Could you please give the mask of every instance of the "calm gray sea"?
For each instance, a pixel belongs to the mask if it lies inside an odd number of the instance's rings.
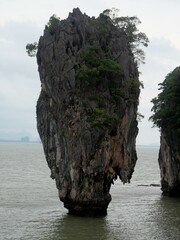
[[[54,181],[49,178],[50,173],[45,160],[41,144],[1,143],[0,144],[0,240],[101,240],[132,240],[180,240],[180,199],[174,199],[161,196],[161,192],[160,187],[143,186],[141,185],[159,184],[160,180],[159,175],[159,170],[157,162],[158,152],[158,148],[142,147],[138,147],[138,160],[131,184],[124,185],[118,180],[112,188],[111,193],[113,199],[108,208],[108,216],[101,218],[85,218],[69,216],[59,200]]]

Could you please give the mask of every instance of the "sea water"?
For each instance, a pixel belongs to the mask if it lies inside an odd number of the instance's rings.
[[[164,197],[161,194],[160,186],[155,187],[150,184],[160,184],[160,176],[158,164],[158,147],[137,147],[138,159],[135,170],[130,184],[123,185],[118,179],[111,189],[112,200],[108,208],[108,214],[106,217],[94,218],[86,218],[71,216],[67,215],[67,211],[59,200],[57,191],[54,180],[50,179],[50,171],[46,163],[41,144],[4,143],[0,143],[0,240],[101,240],[155,240],[180,240],[180,199]]]

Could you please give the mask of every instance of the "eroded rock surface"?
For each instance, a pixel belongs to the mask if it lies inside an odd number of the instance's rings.
[[[159,162],[161,177],[161,183],[163,194],[164,195],[175,197],[180,197],[180,140],[179,136],[176,132],[171,129],[165,129],[167,130],[162,130],[161,139],[161,144],[159,154]]]
[[[96,19],[81,13],[79,9],[74,9],[66,20],[58,21],[51,29],[47,27],[39,41],[37,59],[42,89],[37,104],[37,127],[42,141],[47,162],[51,172],[51,177],[55,179],[60,199],[71,214],[84,215],[104,215],[111,198],[109,191],[112,183],[119,177],[123,183],[129,182],[132,176],[137,159],[135,146],[137,131],[137,109],[139,94],[139,85],[137,65],[129,48],[125,33],[116,27],[107,19],[102,16]]]

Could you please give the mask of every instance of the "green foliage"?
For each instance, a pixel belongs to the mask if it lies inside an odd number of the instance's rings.
[[[26,45],[26,51],[28,55],[28,56],[32,57],[36,56],[37,51],[38,47],[38,43],[36,42],[32,43],[30,43]]]
[[[180,131],[180,67],[177,67],[171,72],[167,75],[163,83],[159,84],[161,92],[158,95],[158,96],[152,99],[153,106],[151,110],[155,113],[149,118],[153,121],[154,125],[160,128],[166,129],[167,128],[171,128]]]
[[[112,97],[113,102],[117,103],[119,99],[120,96],[123,96],[124,92],[123,94],[123,89],[115,86],[116,87],[111,87],[110,90]]]
[[[122,72],[120,65],[113,60],[109,58],[105,58],[103,59],[99,62],[99,64],[98,69],[100,73],[101,74],[105,77],[107,78],[110,77],[112,78],[118,76],[116,75],[120,75]]]
[[[115,80],[118,79],[118,83],[123,73],[123,71],[120,65],[113,60],[111,56],[107,55],[103,51],[100,46],[93,45],[89,45],[84,49],[80,51],[79,55],[82,59],[82,63],[81,64],[76,70],[76,78],[81,84],[86,86],[95,87],[99,85],[99,84],[103,84],[108,88],[109,88],[111,94],[119,95],[120,94],[119,87]]]
[[[52,34],[53,35],[56,31],[58,25],[60,21],[60,19],[61,18],[57,17],[54,13],[50,18],[47,24],[48,29],[51,35]]]
[[[145,58],[145,54],[144,52],[139,46],[143,45],[141,46],[147,47],[148,45],[149,40],[145,33],[139,32],[138,28],[137,30],[137,24],[138,26],[141,22],[136,16],[128,17],[129,16],[123,17],[118,17],[119,10],[114,8],[110,9],[108,9],[104,10],[102,14],[100,14],[100,18],[101,17],[104,15],[109,18],[115,26],[117,26],[121,28],[125,31],[131,49],[138,64],[140,63],[144,63]]]
[[[56,31],[60,19],[59,19],[55,14],[51,16],[46,26],[48,29],[50,33],[50,34],[54,34]],[[28,43],[26,46],[26,51],[28,55],[28,56],[33,57],[35,57],[37,53],[38,45],[38,43],[36,42],[32,43]]]
[[[94,108],[93,107],[92,112],[89,122],[90,122],[91,126],[96,127],[108,127],[112,126],[113,122],[116,121],[116,118],[114,114],[111,115],[106,113],[104,109],[100,108]]]

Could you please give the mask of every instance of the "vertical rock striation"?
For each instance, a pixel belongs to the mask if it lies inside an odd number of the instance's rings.
[[[74,9],[66,20],[58,21],[45,29],[44,34],[39,41],[37,57],[38,67],[42,88],[37,104],[37,128],[42,141],[47,162],[51,172],[51,177],[55,179],[60,199],[71,214],[82,215],[102,215],[106,214],[108,204],[112,200],[109,191],[111,184],[119,177],[123,183],[130,181],[137,160],[135,144],[138,131],[137,124],[137,110],[139,94],[139,84],[137,67],[127,41],[124,31],[114,26],[109,19],[104,16],[97,18],[91,18],[84,14],[78,9]]]
[[[180,197],[180,138],[178,134],[174,131],[171,129],[167,129],[169,130],[162,130],[161,137],[161,144],[159,154],[159,162],[161,177],[161,183],[163,195],[165,195],[175,197]]]

